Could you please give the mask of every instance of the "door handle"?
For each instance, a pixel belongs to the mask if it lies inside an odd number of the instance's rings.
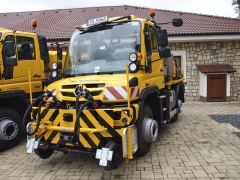
[[[40,77],[42,76],[38,74],[34,74],[33,77]]]

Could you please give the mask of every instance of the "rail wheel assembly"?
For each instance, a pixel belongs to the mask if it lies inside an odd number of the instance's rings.
[[[113,161],[108,161],[106,169],[109,170],[117,169],[117,168],[121,165],[123,157],[122,154],[122,147],[118,144],[114,143],[116,142],[110,141],[106,144],[105,148],[109,148],[110,151],[113,151],[112,160]]]

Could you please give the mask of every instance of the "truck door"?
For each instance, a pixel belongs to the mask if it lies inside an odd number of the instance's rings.
[[[29,91],[29,86],[28,84],[29,80],[28,73],[30,70],[32,84],[33,92],[41,91],[42,90],[42,86],[41,79],[44,77],[41,77],[41,71],[40,73],[41,67],[40,58],[35,58],[37,57],[35,47],[35,40],[33,37],[25,35],[23,36],[15,34],[13,35],[7,35],[4,39],[7,41],[14,41],[16,49],[16,53],[15,57],[17,57],[18,63],[17,61],[17,66],[14,67],[13,72],[13,77],[12,79],[8,79],[2,78],[3,88],[5,91],[14,90],[23,90],[28,93]]]
[[[146,50],[147,56],[148,71],[150,72],[154,72],[158,70],[160,65],[159,57],[159,53],[157,40],[157,36],[156,31],[154,27],[149,25],[150,24],[145,24],[145,43]]]
[[[14,78],[23,78],[28,77],[28,71],[32,72],[30,73],[32,74],[36,72],[37,68],[36,52],[35,51],[34,39],[31,37],[20,36],[16,36],[17,53],[18,61],[18,66],[15,68],[14,73]]]
[[[31,75],[35,74],[35,78],[33,78],[33,82],[35,80],[39,80],[41,79],[40,64],[40,58],[37,59],[35,44],[35,39],[32,37],[27,37],[25,34],[24,36],[18,35],[9,35],[5,37],[5,40],[11,40],[15,42],[16,50],[16,56],[18,60],[18,62],[17,66],[14,67],[13,75],[13,79],[10,82],[17,81],[21,82],[28,81],[28,71],[30,71]]]
[[[152,54],[152,59],[151,57],[152,63],[152,72],[154,72],[158,70],[160,65],[159,56],[159,52],[157,38],[156,30],[157,29],[154,28],[150,29],[150,31],[151,44]]]

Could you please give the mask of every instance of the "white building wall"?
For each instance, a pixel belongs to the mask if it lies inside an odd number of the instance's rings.
[[[200,73],[200,96],[205,97],[207,97],[207,74],[203,73]]]
[[[230,75],[228,72],[226,79],[226,92],[228,97],[230,97]]]

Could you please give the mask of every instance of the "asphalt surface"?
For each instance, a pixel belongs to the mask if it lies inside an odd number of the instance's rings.
[[[152,145],[150,152],[143,157],[139,158],[135,157],[128,164],[122,163],[121,167],[116,170],[108,171],[103,167],[98,165],[99,161],[96,159],[86,155],[79,155],[73,154],[65,155],[60,152],[56,152],[48,159],[43,160],[34,154],[26,154],[26,139],[25,136],[15,148],[0,153],[0,180],[26,180],[30,179],[37,180],[46,180],[51,179],[58,180],[65,179],[69,180],[80,179],[114,179],[118,180],[123,179],[180,179],[215,179],[217,180],[228,179],[240,180],[240,138],[236,135],[240,130],[229,123],[219,122],[212,118],[213,115],[240,115],[240,102],[238,101],[219,103],[211,103],[195,101],[190,101],[183,104],[183,112],[179,114],[179,118],[177,122],[165,125],[159,128],[159,134],[158,138]]]

